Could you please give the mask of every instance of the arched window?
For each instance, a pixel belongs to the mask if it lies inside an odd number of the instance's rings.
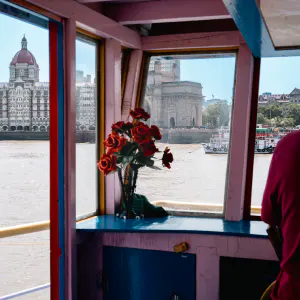
[[[171,117],[170,119],[170,123],[169,124],[170,128],[175,128],[175,121],[174,117]]]

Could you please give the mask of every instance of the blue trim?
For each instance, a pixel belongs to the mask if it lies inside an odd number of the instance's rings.
[[[259,8],[257,5],[256,0],[223,0],[224,3],[236,24],[236,25],[244,38],[253,55],[256,57],[262,57],[295,56],[300,55],[300,49],[292,50],[277,50],[275,49],[270,36],[266,25],[264,21]]]
[[[109,215],[96,217],[77,224],[77,231],[84,232],[112,232],[145,233],[173,233],[196,234],[221,235],[230,236],[250,237],[259,238],[268,238],[266,231],[267,225],[260,221],[239,221],[241,222],[226,221],[223,219],[194,217],[180,217],[170,216],[166,218],[146,219],[135,220],[129,219],[125,220]]]
[[[57,27],[58,31],[57,33],[58,45],[58,79],[57,77],[58,83],[58,186],[59,208],[59,246],[61,250],[61,255],[59,261],[59,295],[61,300],[65,299],[65,210],[64,173],[65,173],[64,166],[64,149],[65,151],[64,142],[64,79],[63,56],[63,26],[61,23],[57,23]]]

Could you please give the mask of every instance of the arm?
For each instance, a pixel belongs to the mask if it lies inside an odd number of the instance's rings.
[[[270,225],[275,227],[280,225],[281,218],[281,214],[280,209],[278,203],[278,192],[277,194],[279,183],[279,173],[275,170],[281,168],[279,167],[277,157],[275,152],[271,163],[268,177],[263,198],[262,204],[261,219],[266,223]]]

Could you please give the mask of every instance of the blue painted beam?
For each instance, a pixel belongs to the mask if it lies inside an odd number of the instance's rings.
[[[267,27],[265,23],[260,10],[255,0],[223,0],[224,3],[236,24],[252,53],[256,57],[268,57],[291,56],[296,56],[300,55],[300,49],[287,50],[285,49],[275,49],[270,35]]]
[[[106,215],[104,216],[100,216],[78,223],[76,227],[78,232],[95,232],[144,233],[174,233],[197,234],[219,235],[247,237],[268,239],[266,230],[268,225],[260,221],[241,221],[239,222],[229,221],[219,218],[182,217],[172,216],[165,218],[160,218],[131,219],[124,220],[112,215]]]

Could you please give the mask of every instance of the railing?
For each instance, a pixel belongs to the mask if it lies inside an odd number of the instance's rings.
[[[3,296],[0,297],[0,300],[4,300],[11,299],[25,295],[33,293],[50,287],[50,283],[49,283],[47,284],[46,284],[34,287],[34,288],[27,289],[25,290],[19,291],[15,293]]]
[[[175,212],[178,211],[184,211],[188,212],[192,211],[197,212],[221,213],[223,212],[224,206],[223,204],[211,204],[201,203],[187,202],[173,201],[163,200],[160,200],[152,202],[153,205],[162,206],[169,211]],[[254,215],[260,215],[261,213],[261,207],[259,206],[251,206],[251,214]]]
[[[37,232],[47,230],[50,228],[50,221],[48,220],[46,221],[38,222],[8,227],[0,228],[0,238],[2,238],[20,235],[29,234],[35,232]],[[16,292],[16,293],[11,294],[3,296],[0,296],[0,300],[4,300],[11,299],[32,293],[45,289],[50,287],[50,283],[42,285],[41,285],[28,289]],[[76,219],[77,223],[81,222],[96,215],[96,213],[89,213],[91,214],[82,215],[77,217]]]
[[[0,238],[11,237],[11,236],[22,235],[31,233],[36,232],[47,230],[50,228],[50,222],[51,221],[47,220],[46,221],[31,223],[20,225],[13,226],[9,227],[0,228]],[[77,217],[76,220],[78,222],[85,220],[96,215],[96,213],[89,213],[91,214],[82,215]]]

